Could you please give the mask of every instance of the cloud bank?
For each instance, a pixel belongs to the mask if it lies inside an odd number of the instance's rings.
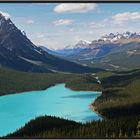
[[[116,24],[122,25],[123,24],[126,22],[140,20],[140,12],[125,12],[123,13],[119,13],[113,16],[112,17],[113,23]]]
[[[75,3],[71,3],[69,4],[60,4],[55,7],[54,10],[56,13],[85,13],[91,11],[95,11],[97,8],[97,4],[93,3],[88,4],[80,3],[82,4],[79,3],[75,4],[77,3],[73,4]]]

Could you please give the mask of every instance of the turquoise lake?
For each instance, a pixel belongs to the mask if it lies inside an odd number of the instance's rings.
[[[101,117],[91,110],[89,105],[99,96],[101,95],[101,92],[81,91],[74,91],[67,88],[65,88],[65,84],[59,84],[45,90],[37,91],[25,92],[18,94],[13,94],[5,96],[1,96],[0,99],[0,136],[3,136],[8,134],[9,133],[13,132],[23,126],[29,121],[37,116],[46,115],[56,116],[72,120],[79,122],[83,122],[83,123],[88,121],[101,119]]]

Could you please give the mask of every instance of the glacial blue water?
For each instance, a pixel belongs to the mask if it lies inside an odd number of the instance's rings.
[[[8,134],[9,133],[13,132],[23,126],[29,121],[37,116],[46,115],[56,116],[72,120],[79,122],[84,122],[82,123],[92,120],[96,120],[101,119],[101,117],[91,110],[89,106],[98,96],[100,96],[101,92],[81,91],[74,91],[67,88],[65,88],[65,84],[59,84],[45,90],[37,91],[25,92],[18,94],[14,94],[3,96],[0,97],[0,136],[3,136]]]

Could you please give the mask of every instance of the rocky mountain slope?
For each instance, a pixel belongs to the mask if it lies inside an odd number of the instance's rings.
[[[18,70],[30,72],[54,72],[58,71],[69,72],[78,72],[76,73],[95,71],[99,69],[93,69],[86,67],[84,67],[78,64],[71,62],[68,61],[58,57],[51,55],[39,47],[38,47],[31,42],[26,35],[25,32],[23,32],[17,28],[10,18],[5,17],[4,15],[0,13],[0,66],[2,66]]]
[[[79,50],[77,53],[77,45],[72,48],[72,53],[68,55],[62,55],[69,60],[88,66],[94,67],[98,67],[108,69],[128,69],[132,67],[136,68],[140,66],[139,64],[140,56],[140,33],[136,33],[127,32],[123,33],[115,33],[117,34],[110,33],[109,35],[105,35],[100,38],[100,39],[92,41],[91,43],[87,44],[84,47],[84,42],[81,47],[79,45],[78,50]],[[62,52],[65,50],[65,54],[66,54],[66,48],[62,49],[64,50],[58,50]]]

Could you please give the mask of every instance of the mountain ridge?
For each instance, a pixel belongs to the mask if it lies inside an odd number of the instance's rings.
[[[71,72],[82,73],[84,72],[97,71],[100,69],[93,69],[86,67],[84,67],[78,64],[71,62],[50,54],[39,47],[38,47],[31,42],[27,37],[25,33],[18,29],[15,25],[11,20],[10,18],[4,18],[6,17],[1,14],[0,15],[0,64],[1,66],[10,68],[22,71],[31,72],[52,72],[56,71]]]
[[[100,39],[92,41],[88,46],[83,47],[83,45],[77,52],[77,48],[76,47],[71,50],[70,51],[73,53],[69,53],[69,50],[64,49],[65,54],[67,54],[67,50],[70,55],[63,55],[63,53],[56,52],[58,53],[62,56],[68,60],[84,65],[91,67],[98,67],[108,69],[116,69],[114,70],[121,68],[124,70],[125,69],[131,68],[133,65],[129,64],[129,62],[126,60],[133,60],[131,63],[135,64],[135,58],[138,63],[137,59],[139,59],[140,57],[140,33],[138,33],[134,32],[134,33],[129,32],[125,32],[123,33],[114,33],[116,34],[111,33],[107,35],[102,36]],[[118,60],[117,55],[120,56],[120,60]],[[126,66],[123,62],[124,59],[127,65]],[[115,56],[117,57],[113,57],[113,55]],[[62,51],[64,51],[63,50],[59,50]],[[133,67],[136,68],[138,68],[137,67]],[[137,66],[137,64],[135,65],[136,66]]]

